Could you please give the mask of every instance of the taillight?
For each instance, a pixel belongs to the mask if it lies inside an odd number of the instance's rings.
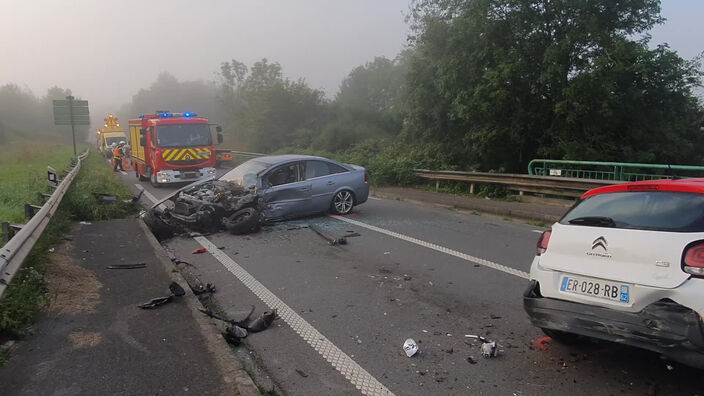
[[[683,263],[683,270],[688,273],[697,276],[704,276],[704,242],[700,241],[688,247],[685,253]]]
[[[546,252],[550,240],[551,234],[551,230],[550,230],[543,232],[539,239],[537,243],[536,255],[539,256],[544,253]]]
[[[365,171],[364,177],[364,181],[368,183],[369,177],[368,172]]]

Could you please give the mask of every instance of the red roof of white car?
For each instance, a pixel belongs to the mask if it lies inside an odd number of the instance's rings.
[[[607,193],[634,191],[668,191],[683,192],[700,193],[704,194],[704,178],[689,178],[687,179],[665,179],[644,181],[627,183],[611,185],[597,188],[587,191],[582,197],[582,199],[595,195]]]

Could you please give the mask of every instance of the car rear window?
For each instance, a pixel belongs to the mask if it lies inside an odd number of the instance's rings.
[[[564,216],[560,223],[565,224],[622,228],[679,232],[704,232],[704,195],[695,193],[646,191],[648,192],[622,192],[608,193],[591,196],[579,203]]]

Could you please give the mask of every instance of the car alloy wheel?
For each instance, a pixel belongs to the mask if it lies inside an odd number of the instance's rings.
[[[333,208],[336,214],[346,214],[350,213],[352,209],[354,204],[354,200],[353,196],[351,192],[346,190],[342,190],[335,194],[333,201]]]

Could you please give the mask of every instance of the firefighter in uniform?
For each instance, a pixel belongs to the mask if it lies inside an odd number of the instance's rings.
[[[125,146],[125,141],[121,141],[114,150],[113,155],[113,165],[114,163],[113,169],[114,171],[118,171],[118,166],[120,171],[124,171],[122,164],[123,159],[125,155],[123,149],[124,144]]]

